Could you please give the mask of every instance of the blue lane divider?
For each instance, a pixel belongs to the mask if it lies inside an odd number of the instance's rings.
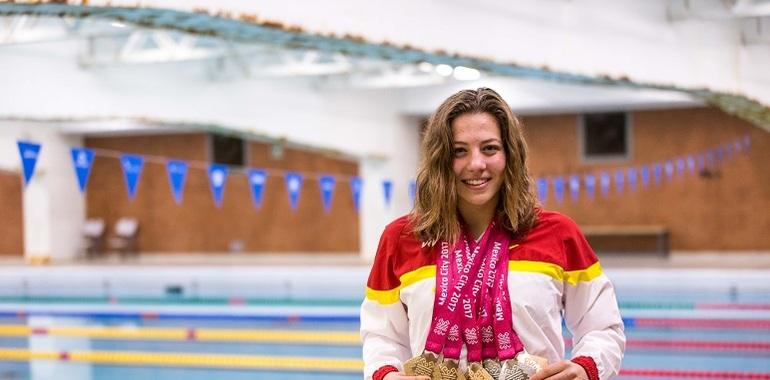
[[[192,320],[256,321],[269,322],[304,322],[327,323],[359,323],[359,316],[355,315],[237,315],[203,314],[167,313],[157,312],[87,312],[65,311],[20,311],[18,312],[0,312],[0,318],[22,318],[30,316],[75,317],[79,318],[102,319],[167,320],[177,320],[181,319]]]

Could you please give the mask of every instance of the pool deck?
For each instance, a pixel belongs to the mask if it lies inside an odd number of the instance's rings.
[[[315,253],[301,252],[271,253],[259,252],[249,253],[245,252],[233,253],[220,253],[195,254],[187,253],[143,253],[135,257],[121,258],[117,255],[109,255],[96,259],[57,260],[44,264],[50,266],[89,265],[166,266],[266,266],[270,265],[293,266],[371,266],[371,259],[362,258],[356,253]],[[599,254],[603,267],[612,268],[722,268],[749,269],[770,269],[770,251],[675,251],[666,256],[645,252],[635,253]],[[0,256],[0,266],[13,266],[29,264],[21,257]]]

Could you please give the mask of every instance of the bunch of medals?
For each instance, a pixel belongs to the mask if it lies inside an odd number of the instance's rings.
[[[544,359],[523,352],[523,345],[513,328],[511,307],[507,288],[509,235],[492,222],[478,243],[468,237],[467,231],[452,250],[445,240],[436,245],[436,289],[432,321],[423,353],[404,363],[405,373],[409,375],[424,375],[436,380],[526,380],[547,364]],[[464,373],[459,365],[463,342],[467,349],[467,368]],[[470,243],[477,243],[472,247]]]

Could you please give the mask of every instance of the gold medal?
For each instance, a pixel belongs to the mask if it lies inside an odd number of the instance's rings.
[[[444,358],[441,362],[436,365],[433,377],[434,380],[466,380],[464,374],[460,371],[459,364],[458,360]]]
[[[428,351],[424,351],[422,354],[410,359],[404,363],[404,371],[406,375],[413,376],[421,375],[433,377],[436,367],[438,359],[438,355]]]
[[[501,366],[500,362],[496,359],[484,359],[482,363],[484,368],[491,377],[496,380],[500,378],[500,374]]]
[[[516,356],[516,360],[522,370],[528,377],[534,375],[538,371],[548,365],[547,359],[537,356],[529,354],[525,352],[521,352]]]
[[[485,368],[481,362],[471,362],[468,366],[466,377],[467,380],[495,380],[490,374]]]
[[[504,360],[501,366],[500,375],[499,380],[526,380],[530,378],[522,369],[516,359]]]

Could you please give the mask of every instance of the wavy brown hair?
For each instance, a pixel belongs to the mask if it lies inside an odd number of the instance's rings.
[[[480,88],[476,90],[463,90],[447,98],[429,118],[422,145],[423,156],[417,173],[415,202],[410,218],[415,234],[421,241],[433,244],[442,238],[453,243],[460,237],[460,226],[457,208],[457,192],[453,165],[454,138],[452,122],[462,114],[487,113],[495,118],[499,127],[506,159],[503,183],[501,187],[497,215],[501,224],[515,236],[525,233],[536,221],[536,198],[527,166],[527,149],[520,123],[507,104],[496,92],[488,88]]]

